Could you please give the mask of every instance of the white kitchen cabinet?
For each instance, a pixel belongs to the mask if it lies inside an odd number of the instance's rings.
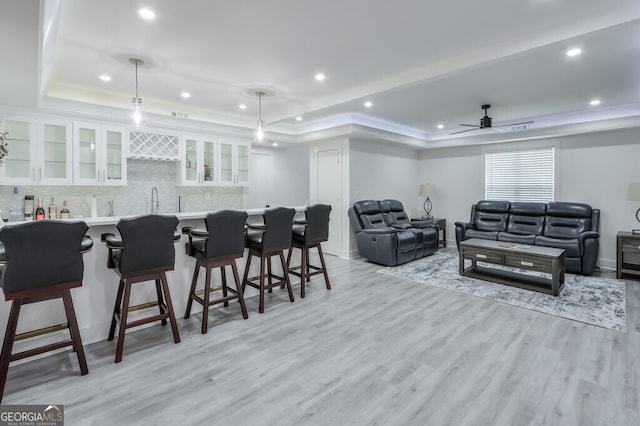
[[[190,186],[211,186],[217,184],[218,172],[218,144],[215,138],[208,136],[200,136],[188,135],[183,138],[183,146],[181,159],[180,176],[180,181],[181,185]]]
[[[4,164],[0,169],[4,184],[15,184],[66,185],[72,183],[72,153],[71,122],[62,120],[46,119],[37,120],[25,118],[5,118],[2,131],[7,131],[8,147],[9,151]]]
[[[251,147],[249,143],[223,140],[219,140],[220,161],[219,166],[219,184],[231,186],[249,186],[250,158]]]
[[[74,184],[87,185],[126,185],[126,156],[125,143],[126,129],[117,126],[101,125],[99,123],[73,122],[74,158],[73,170],[74,174]]]

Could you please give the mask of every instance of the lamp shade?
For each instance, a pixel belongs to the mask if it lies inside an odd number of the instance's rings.
[[[435,186],[431,184],[427,183],[428,184],[424,184],[420,185],[419,195],[423,197],[429,197],[434,195],[435,193]]]
[[[632,201],[640,201],[640,183],[636,182],[632,183],[629,183],[627,196],[627,200]]]

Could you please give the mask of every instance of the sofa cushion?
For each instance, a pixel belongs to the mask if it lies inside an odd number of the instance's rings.
[[[480,211],[477,211],[475,221],[474,221],[476,230],[481,231],[498,232],[502,231],[506,231],[507,220],[508,218],[508,213],[496,213]]]
[[[547,216],[544,229],[543,235],[551,238],[562,239],[575,239],[583,232],[591,229],[591,218],[573,218],[565,217]]]
[[[480,231],[472,229],[467,229],[465,233],[465,239],[476,238],[486,239],[491,240],[497,240],[499,232],[497,231]]]
[[[410,223],[410,219],[404,210],[403,204],[398,200],[390,199],[378,201],[380,209],[383,214],[384,218],[388,225],[395,223]]]
[[[397,251],[403,251],[415,248],[418,243],[417,238],[414,232],[409,230],[407,231],[398,232],[397,237]],[[420,245],[422,242],[420,240]]]
[[[510,213],[507,226],[507,232],[512,234],[527,235],[542,235],[545,222],[545,218],[546,204],[542,203],[520,202],[512,202],[510,208]]]
[[[582,255],[578,238],[571,239],[559,238],[554,238],[546,236],[538,236],[535,240],[535,245],[540,246],[550,247],[562,249],[565,249],[565,257],[581,257]]]
[[[500,241],[511,242],[522,244],[534,245],[535,243],[536,235],[530,234],[518,234],[506,232],[500,232],[497,239]]]

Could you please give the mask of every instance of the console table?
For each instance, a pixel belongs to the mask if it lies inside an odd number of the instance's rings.
[[[438,226],[440,231],[442,233],[442,237],[443,238],[439,239],[439,244],[445,247],[447,246],[446,237],[446,218],[433,218],[435,217],[427,218],[417,217],[415,218],[411,218],[411,222],[418,221],[426,221],[431,220],[435,222]]]
[[[640,234],[633,234],[632,232],[624,231],[619,231],[617,234],[617,255],[616,259],[617,271],[617,278],[621,279],[623,274],[628,274],[640,276]]]
[[[460,242],[459,251],[459,271],[460,275],[527,289],[558,296],[564,285],[565,271],[565,250],[547,247],[502,242],[491,240],[476,239],[474,238]],[[540,272],[550,275],[550,278],[531,275],[513,270],[502,269],[490,266],[478,265],[478,262],[491,265],[502,265],[523,270]],[[465,268],[465,260],[471,261],[471,266]]]

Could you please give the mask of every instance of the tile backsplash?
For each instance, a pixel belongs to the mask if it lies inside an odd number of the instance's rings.
[[[89,204],[87,198],[96,195],[98,216],[108,216],[110,212],[109,201],[113,201],[113,212],[115,216],[149,213],[151,209],[151,188],[156,187],[158,191],[160,213],[178,213],[180,199],[180,211],[185,212],[215,210],[226,208],[243,208],[243,187],[184,187],[176,186],[179,162],[147,160],[136,160],[128,159],[128,185],[116,187],[100,186],[32,186],[26,185],[18,186],[18,195],[13,194],[13,185],[0,185],[0,209],[2,218],[9,218],[9,208],[17,204],[21,206],[25,195],[34,195],[37,204],[38,196],[42,198],[43,206],[48,213],[48,206],[53,196],[59,212],[62,207],[63,200],[67,200],[68,207],[73,217],[90,217]]]

